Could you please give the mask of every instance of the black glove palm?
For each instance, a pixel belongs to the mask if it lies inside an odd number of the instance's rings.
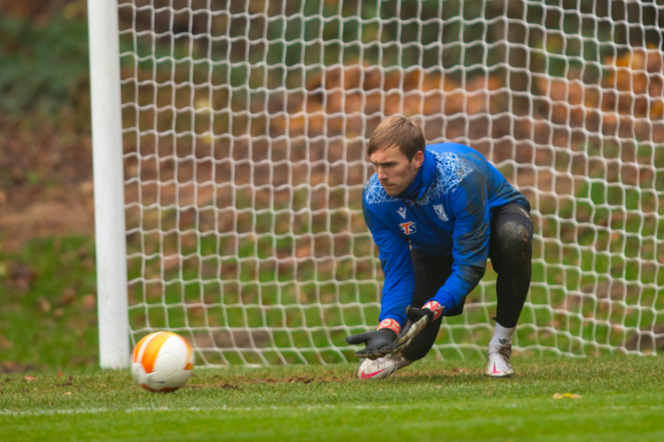
[[[346,342],[351,345],[358,345],[364,343],[366,344],[366,348],[355,353],[360,358],[368,358],[374,360],[385,355],[386,354],[385,349],[395,342],[397,335],[393,330],[386,328],[379,330],[350,336],[346,338]]]

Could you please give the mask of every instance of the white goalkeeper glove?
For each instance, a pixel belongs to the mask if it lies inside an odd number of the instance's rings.
[[[426,326],[439,318],[443,314],[444,307],[435,301],[430,301],[420,309],[409,306],[406,310],[407,322],[398,335],[395,341],[383,350],[383,355],[389,354],[394,355],[401,353],[411,342]]]

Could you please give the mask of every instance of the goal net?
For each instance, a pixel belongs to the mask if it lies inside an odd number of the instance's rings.
[[[428,142],[462,142],[480,151],[530,200],[535,228],[532,287],[515,338],[515,351],[525,354],[594,355],[619,352],[643,355],[661,353],[664,343],[664,115],[662,34],[664,7],[652,2],[616,1],[540,1],[218,0],[119,0],[120,50],[130,327],[133,343],[148,332],[165,329],[183,334],[194,347],[200,364],[261,364],[330,363],[356,360],[344,337],[377,327],[383,276],[372,239],[364,223],[360,204],[363,185],[373,172],[364,149],[373,130],[387,115],[400,114],[417,117]],[[445,320],[430,357],[450,358],[482,355],[492,334],[496,303],[495,274],[489,266],[484,280],[468,297],[463,315]]]

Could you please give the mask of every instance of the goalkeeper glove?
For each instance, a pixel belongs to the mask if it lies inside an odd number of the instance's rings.
[[[386,350],[385,354],[399,354],[409,345],[416,335],[420,333],[426,326],[439,318],[442,314],[444,307],[435,301],[430,301],[421,309],[410,306],[406,309],[407,322],[395,340]]]
[[[374,331],[350,336],[346,338],[346,342],[351,345],[366,344],[366,348],[355,353],[360,358],[368,358],[374,360],[379,358],[387,354],[386,349],[395,342],[398,333],[401,327],[394,319],[385,319],[380,324],[378,330]]]

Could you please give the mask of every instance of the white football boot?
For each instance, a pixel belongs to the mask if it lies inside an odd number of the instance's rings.
[[[405,360],[400,354],[395,356],[390,355],[374,360],[366,358],[360,363],[354,374],[356,378],[363,379],[383,379],[388,377],[395,373],[396,371],[413,363],[413,361]]]
[[[499,346],[494,346],[490,345],[487,354],[487,367],[485,372],[485,376],[496,378],[502,378],[511,376],[514,372],[511,363],[511,344],[506,343]]]

